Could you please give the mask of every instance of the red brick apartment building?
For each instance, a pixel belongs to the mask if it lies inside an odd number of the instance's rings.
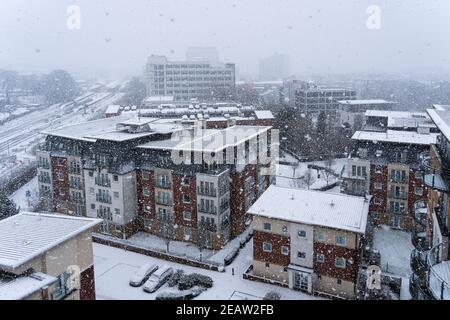
[[[219,248],[230,239],[242,232],[249,223],[246,211],[270,183],[266,172],[269,164],[262,164],[258,153],[254,159],[251,149],[261,144],[267,135],[268,152],[271,152],[270,126],[236,125],[235,121],[226,121],[223,128],[202,130],[197,136],[191,122],[169,119],[142,118],[136,119],[134,114],[123,114],[119,116],[74,125],[46,132],[46,142],[38,152],[38,178],[41,197],[47,200],[49,210],[71,215],[92,217],[104,219],[100,229],[102,233],[126,239],[140,230],[157,234],[170,222],[177,228],[170,233],[173,239],[198,243],[198,228],[201,224],[210,231],[201,235],[208,247]],[[173,154],[184,153],[200,161],[174,163]],[[221,155],[235,154],[230,161],[222,163],[213,159]],[[180,141],[173,141],[172,136],[174,132],[183,134]],[[206,128],[207,122],[196,121]],[[243,162],[236,156],[243,153]],[[254,124],[255,118],[249,118],[250,123]]]
[[[359,165],[364,166],[363,175],[352,175],[350,171],[346,174],[344,192],[359,194],[369,193],[372,197],[370,208],[370,216],[376,224],[384,224],[399,229],[409,231],[413,229],[414,208],[426,202],[428,189],[423,180],[424,174],[422,165],[428,156],[430,146],[436,144],[437,138],[436,127],[426,113],[418,113],[372,110],[368,110],[366,114],[366,122],[363,130],[355,132],[352,138],[354,143],[352,155],[356,157],[353,161],[349,161],[349,170]],[[355,183],[357,179],[362,179],[363,183]]]
[[[305,291],[311,294],[319,293],[341,298],[354,298],[356,294],[360,266],[365,245],[365,239],[369,206],[369,200],[361,197],[281,187],[272,185],[255,203],[247,212],[253,216],[254,245],[253,262],[253,271],[254,275],[289,285],[292,289]]]

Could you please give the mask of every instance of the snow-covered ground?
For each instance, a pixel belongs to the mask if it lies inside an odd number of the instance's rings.
[[[37,144],[43,141],[43,137],[38,133],[52,128],[56,128],[70,124],[91,120],[102,116],[108,105],[112,104],[116,101],[121,98],[123,94],[115,94],[109,97],[104,93],[98,93],[93,96],[93,101],[99,100],[84,110],[82,107],[76,107],[58,104],[52,105],[26,114],[3,124],[0,133],[0,155],[15,155],[15,159],[8,161],[4,160],[0,162],[0,178],[4,178],[31,160],[35,160],[35,156],[31,154],[33,147]],[[19,113],[25,110],[18,110]]]
[[[298,291],[267,284],[242,279],[243,273],[251,263],[252,259],[252,240],[242,250],[240,254],[232,264],[226,268],[225,272],[217,272],[188,266],[154,258],[127,251],[98,244],[94,244],[94,253],[95,275],[97,299],[143,300],[153,300],[159,292],[173,291],[168,288],[167,284],[162,287],[156,292],[152,294],[145,293],[141,288],[136,288],[132,287],[128,284],[130,276],[142,265],[147,262],[159,264],[159,266],[168,265],[174,269],[182,269],[186,273],[198,273],[209,276],[213,279],[214,283],[213,287],[204,292],[196,298],[200,300],[235,299],[256,299],[264,297],[268,291],[275,291],[281,294],[281,300],[301,300],[320,299]],[[232,274],[232,269],[234,269],[235,275]]]
[[[31,181],[26,184],[9,197],[14,201],[16,205],[20,207],[21,211],[30,211],[33,204],[37,201],[38,195],[38,181],[36,176]],[[30,197],[27,197],[27,191],[31,192],[30,193]]]
[[[312,164],[324,167],[327,167],[326,161],[307,162],[299,162],[293,157],[288,155],[284,155],[282,160],[287,161],[296,165],[282,164],[278,164],[277,169],[276,184],[281,186],[299,188],[305,189],[308,188],[308,183],[306,183],[304,178],[308,171],[308,165]],[[335,183],[337,179],[334,175],[328,174],[328,175],[322,170],[310,169],[311,176],[309,189],[316,190]],[[338,176],[340,174],[347,160],[344,157],[339,159],[334,159],[331,168]],[[336,187],[328,191],[331,192],[335,192],[339,193],[340,187]]]
[[[409,286],[409,277],[412,272],[410,266],[410,256],[411,252],[414,248],[411,242],[411,234],[403,231],[392,229],[386,226],[383,226],[374,230],[374,248],[380,252],[381,256],[381,267],[383,272],[397,276],[402,278],[401,296],[399,297],[403,300],[407,300],[410,299]]]

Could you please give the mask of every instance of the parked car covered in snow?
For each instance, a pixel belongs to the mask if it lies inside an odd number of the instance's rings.
[[[148,279],[145,283],[143,289],[145,292],[152,293],[156,291],[165,283],[169,280],[173,273],[173,269],[172,268],[167,266],[163,266],[154,272]]]
[[[149,278],[154,272],[158,270],[158,266],[155,264],[147,263],[142,266],[131,276],[129,284],[134,287],[139,287],[143,285]]]

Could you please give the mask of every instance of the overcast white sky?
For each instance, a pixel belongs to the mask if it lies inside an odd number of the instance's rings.
[[[223,62],[235,62],[242,74],[252,73],[257,74],[259,60],[274,53],[284,53],[290,55],[292,73],[300,74],[321,73],[385,73],[450,72],[450,0],[223,0],[0,0],[0,67],[30,72],[45,72],[51,69],[62,68],[81,75],[140,75],[147,56],[151,54],[164,54],[175,59],[183,59],[188,46],[217,46]],[[67,8],[71,3],[81,7],[81,29],[73,31],[66,28]],[[366,27],[367,7],[373,4],[379,5],[381,9],[381,30],[370,30]]]

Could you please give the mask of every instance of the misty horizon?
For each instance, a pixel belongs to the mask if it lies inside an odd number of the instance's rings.
[[[135,0],[131,4],[120,0],[100,1],[48,1],[3,0],[0,15],[2,38],[0,45],[0,68],[24,72],[45,73],[55,69],[65,69],[77,76],[90,77],[119,78],[140,75],[149,55],[165,55],[171,60],[184,60],[187,47],[216,47],[221,61],[235,63],[238,71],[238,79],[247,77],[258,78],[259,61],[275,54],[288,54],[290,61],[290,76],[305,76],[319,74],[450,74],[449,59],[450,43],[444,40],[450,36],[450,22],[446,17],[450,4],[446,1],[417,1],[399,2],[362,0],[358,1],[285,1],[281,3],[270,1],[157,1]],[[81,11],[80,30],[70,30],[67,26],[68,13],[67,8],[71,5],[78,5]],[[380,7],[381,28],[373,31],[367,27],[368,14],[367,8],[374,4]]]

